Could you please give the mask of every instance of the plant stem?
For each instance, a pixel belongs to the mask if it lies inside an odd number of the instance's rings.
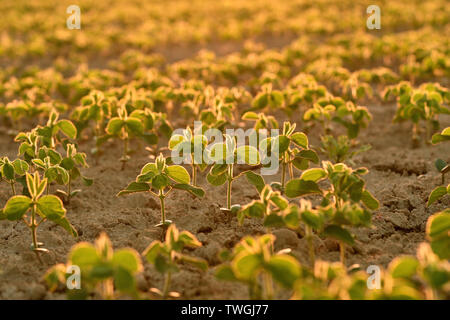
[[[227,195],[227,209],[230,209],[231,207],[231,193],[233,177],[233,164],[232,164],[228,166],[228,178]]]
[[[192,163],[192,180],[193,186],[197,186],[196,181],[197,172],[196,167],[194,163]]]
[[[315,253],[312,235],[312,231],[311,227],[307,226],[305,226],[306,236],[308,244],[309,250],[309,254],[311,266],[311,268],[314,268],[315,262]]]
[[[160,189],[159,194],[161,209],[161,215],[163,227],[165,224],[165,197],[162,190],[161,191]]]
[[[166,275],[164,284],[163,293],[163,299],[166,299],[169,293],[169,289],[171,280],[171,273],[172,272],[168,271],[167,275]]]
[[[282,171],[281,186],[284,191],[285,182],[286,172],[286,164],[284,160],[282,162]]]
[[[269,300],[273,299],[273,286],[272,279],[269,273],[264,272],[263,274],[263,278],[265,291],[266,294],[265,299]]]
[[[68,187],[67,200],[67,204],[70,204],[71,194],[71,176],[69,173]]]
[[[33,204],[33,206],[31,208],[31,222],[30,226],[32,237],[33,248],[38,260],[41,264],[43,263],[40,257],[38,249],[37,237],[36,230],[37,226],[35,216],[35,204]]]
[[[14,185],[14,181],[12,181],[10,182],[11,188],[13,195],[16,195],[15,186]]]
[[[123,151],[122,166],[121,170],[123,171],[125,169],[126,161],[128,153],[128,137],[126,136],[123,141]]]
[[[345,244],[341,241],[339,242],[340,250],[340,261],[345,267]]]

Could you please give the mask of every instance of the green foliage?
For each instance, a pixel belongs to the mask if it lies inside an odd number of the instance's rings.
[[[46,273],[44,277],[48,286],[51,291],[57,289],[59,284],[65,286],[71,273],[66,273],[67,269],[72,266],[79,266],[81,279],[80,286],[81,288],[67,289],[66,292],[69,299],[85,299],[94,294],[98,295],[102,299],[113,299],[125,296],[139,298],[140,294],[136,286],[136,274],[142,272],[143,268],[140,256],[134,249],[128,248],[121,249],[114,251],[111,242],[105,233],[101,233],[94,244],[86,242],[80,242],[72,247],[68,256],[68,260],[66,264],[58,264],[50,268]]]
[[[207,181],[214,186],[220,186],[227,182],[227,210],[231,210],[231,190],[232,182],[245,173],[245,171],[237,176],[234,176],[234,165],[239,164],[246,164],[252,166],[260,165],[260,156],[259,152],[255,147],[247,145],[237,146],[236,138],[228,135],[224,135],[226,141],[213,144],[208,147],[208,159],[214,163],[207,176]]]
[[[354,164],[352,158],[358,154],[365,152],[371,149],[371,145],[363,145],[358,148],[346,135],[340,135],[337,139],[330,135],[326,135],[321,137],[321,151],[325,153],[328,159],[335,163],[343,162],[347,162],[352,165]]]
[[[427,83],[422,84],[419,88],[413,88],[409,82],[400,82],[399,84],[387,88],[385,92],[385,99],[387,99],[392,95],[397,97],[397,111],[393,121],[398,122],[408,120],[413,122],[413,141],[418,142],[421,130],[420,125],[420,121],[426,121],[426,128],[425,141],[428,142],[431,136],[431,132],[439,128],[439,123],[437,117],[440,114],[450,114],[450,108],[445,105],[446,99],[448,103],[448,89],[441,87],[439,84]],[[441,139],[439,135],[433,139]]]
[[[156,225],[165,227],[171,224],[171,221],[166,219],[165,208],[165,199],[173,189],[183,190],[188,192],[197,197],[204,197],[204,189],[190,185],[191,179],[189,173],[184,167],[177,165],[167,165],[166,160],[162,154],[161,154],[156,158],[154,163],[149,163],[144,166],[134,182],[132,182],[123,190],[116,195],[119,196],[141,192],[148,192],[156,197],[160,198],[161,210],[161,223]]]
[[[267,234],[256,238],[248,236],[243,238],[234,248],[233,251],[221,256],[227,256],[227,261],[221,265],[216,270],[216,277],[222,280],[242,282],[248,286],[250,298],[255,299],[270,299],[274,298],[274,283],[284,288],[291,289],[300,275],[300,265],[296,259],[286,253],[290,250],[284,250],[274,253],[273,248],[275,236]]]
[[[183,248],[196,248],[202,246],[202,245],[193,234],[187,231],[179,231],[173,223],[167,230],[164,243],[160,241],[154,241],[144,250],[143,255],[147,261],[153,265],[157,271],[165,276],[164,288],[160,290],[156,288],[152,288],[151,290],[165,299],[170,296],[178,298],[179,294],[175,292],[169,292],[171,279],[171,275],[179,270],[179,265],[185,263],[198,268],[203,271],[207,270],[208,266],[207,262],[203,259],[191,256],[183,253]]]
[[[48,250],[44,248],[42,243],[37,242],[37,238],[36,229],[41,223],[47,220],[51,221],[60,226],[76,238],[77,232],[69,222],[66,217],[66,211],[61,200],[57,197],[52,195],[43,195],[47,184],[47,178],[41,180],[39,173],[35,172],[34,175],[26,173],[26,180],[28,189],[30,196],[14,196],[9,199],[0,214],[0,219],[6,219],[10,221],[23,221],[30,230],[32,237],[32,243],[31,247],[40,261],[39,252],[47,252]]]
[[[357,106],[352,102],[345,102],[342,98],[336,97],[332,97],[328,98],[322,98],[304,113],[303,120],[307,122],[314,121],[319,123],[323,128],[325,136],[331,131],[331,121],[339,124],[346,128],[348,137],[352,139],[356,138],[362,128],[366,128],[371,120],[372,116],[366,107]]]
[[[10,184],[13,195],[16,195],[15,184],[18,181],[24,184],[25,180],[25,174],[29,171],[29,166],[27,162],[23,160],[19,159],[15,159],[12,163],[8,158],[8,157],[0,158],[0,181],[4,180]]]
[[[433,251],[440,259],[446,260],[450,260],[450,209],[447,209],[439,213],[435,214],[428,219],[426,229],[427,236]]]
[[[208,142],[207,138],[203,135],[198,133],[192,133],[191,129],[188,126],[181,135],[175,134],[171,137],[168,143],[169,149],[177,153],[177,157],[183,158],[183,160],[187,160],[191,163],[193,184],[195,187],[197,184],[197,168],[202,172],[206,169],[207,165],[207,159],[205,159],[205,150],[207,146]]]
[[[286,177],[286,170],[289,168],[290,177],[293,178],[294,174],[294,167],[300,170],[304,170],[308,168],[310,163],[318,163],[319,159],[315,151],[309,148],[308,136],[302,132],[295,132],[296,124],[292,124],[289,122],[284,122],[282,134],[275,137],[266,138],[260,142],[259,147],[261,151],[266,157],[262,159],[262,164],[267,165],[268,159],[274,154],[277,156],[282,167],[281,190],[284,190]]]

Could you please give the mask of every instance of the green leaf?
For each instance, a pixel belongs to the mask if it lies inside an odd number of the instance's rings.
[[[15,175],[14,166],[10,163],[5,163],[2,167],[2,172],[1,172],[4,177],[8,180],[14,180]]]
[[[196,267],[203,271],[205,271],[208,269],[208,265],[207,261],[203,259],[182,254],[181,256],[180,254],[180,260],[186,263]]]
[[[172,150],[179,144],[185,140],[184,136],[180,135],[173,135],[170,139],[168,145],[170,150]]]
[[[142,123],[139,119],[130,117],[125,122],[126,128],[127,126],[127,131],[135,135],[142,135],[144,130],[143,124]]]
[[[273,144],[271,150],[271,152],[275,152],[276,153],[278,151],[278,154],[281,155],[289,149],[289,146],[290,142],[289,138],[284,135],[280,135],[274,138],[273,139]],[[277,150],[274,148],[278,148],[278,150]]]
[[[174,165],[166,167],[166,172],[169,177],[175,181],[182,184],[190,184],[190,176],[188,172],[184,167],[177,165]]]
[[[158,174],[160,175],[156,175],[152,180],[152,187],[158,190],[161,190],[165,188],[169,185],[169,181],[168,177],[164,174]]]
[[[252,171],[249,171],[245,172],[246,177],[249,183],[256,187],[257,191],[260,193],[265,186],[265,182],[262,176],[257,174]]]
[[[213,175],[210,173],[208,173],[207,178],[208,183],[209,183],[214,186],[219,186],[224,184],[227,180],[227,175],[226,173],[219,175]]]
[[[305,133],[299,132],[295,132],[297,133],[293,133],[290,137],[293,142],[299,146],[305,149],[307,149],[309,144],[308,143],[308,138]]]
[[[87,242],[80,242],[74,246],[69,255],[69,261],[71,265],[78,265],[81,270],[92,266],[98,263],[99,257],[96,248],[91,244]]]
[[[321,180],[327,176],[327,174],[325,170],[321,168],[310,168],[312,169],[305,170],[302,174],[300,178],[301,179],[305,181],[312,181],[316,182]]]
[[[108,124],[106,129],[107,133],[111,134],[112,135],[117,135],[125,124],[125,123],[122,119],[118,118],[111,118],[111,119]]]
[[[172,186],[175,189],[183,190],[187,191],[196,196],[201,198],[204,197],[205,193],[205,192],[202,188],[193,186],[188,184],[176,184]]]
[[[300,265],[296,259],[290,256],[286,255],[276,255],[271,257],[267,265],[267,269],[271,271],[270,272],[273,278],[284,287],[290,289],[293,287],[295,281],[299,278],[300,274]]]
[[[435,166],[439,173],[440,172],[447,166],[447,165],[446,161],[445,161],[441,159],[437,159],[435,162]]]
[[[143,268],[140,258],[139,254],[133,249],[128,248],[126,249],[122,249],[115,251],[112,258],[112,262],[115,266],[123,268],[131,273],[141,272]]]
[[[445,195],[447,194],[447,188],[443,186],[438,186],[433,190],[429,196],[427,206],[429,206]]]
[[[5,215],[8,220],[12,221],[21,219],[22,217],[27,211],[30,208],[32,201],[31,199],[25,196],[14,196],[8,200],[3,210],[3,214]]]
[[[348,230],[336,225],[331,225],[327,227],[326,227],[324,231],[324,235],[328,237],[331,237],[339,241],[341,241],[349,245],[353,245],[354,243],[354,239],[353,237]]]
[[[41,197],[37,202],[37,206],[38,212],[39,212],[48,219],[54,221],[52,220],[57,220],[63,216],[65,215],[66,211],[60,198],[57,197],[52,195],[48,195]]]
[[[407,256],[403,256],[405,257],[398,257],[393,260],[389,265],[389,269],[392,276],[392,277],[397,278],[409,278],[413,277],[416,273],[419,263],[416,258]]]
[[[428,219],[426,229],[427,236],[431,242],[431,247],[434,253],[442,259],[450,259],[450,238],[449,234],[450,230],[450,208],[444,211],[434,215]]]
[[[316,152],[310,149],[306,150],[300,150],[300,152],[296,154],[296,158],[300,158],[305,159],[312,162],[317,164],[319,162],[319,158]]]
[[[250,254],[243,252],[236,257],[232,262],[232,267],[235,274],[237,278],[245,280],[253,279],[257,275],[256,272],[261,266],[262,261],[260,254]]]
[[[243,120],[258,120],[259,118],[258,114],[257,114],[254,112],[249,111],[249,112],[244,113],[242,117]]]
[[[365,206],[371,210],[375,210],[379,208],[379,203],[377,199],[367,190],[364,190],[361,195],[361,200],[364,204]]]
[[[237,148],[237,159],[238,163],[244,163],[250,165],[258,165],[260,162],[260,157],[259,153],[257,149],[251,146],[241,146]]]
[[[128,293],[133,294],[136,290],[136,281],[132,273],[128,270],[122,266],[121,266],[115,270],[114,271],[114,286],[117,290]]]
[[[432,143],[435,144],[440,143],[438,142],[449,141],[450,139],[450,127],[446,127],[440,134],[438,133],[433,135],[432,138]]]
[[[217,267],[215,274],[216,278],[221,280],[230,281],[237,281],[237,278],[236,278],[232,269],[231,266],[227,265],[224,264]]]
[[[75,126],[71,121],[67,120],[60,120],[57,125],[62,132],[68,137],[72,139],[75,139],[77,136],[77,130]]]
[[[20,176],[25,175],[25,173],[29,170],[29,166],[27,162],[20,159],[17,159],[12,162],[14,169],[15,173]]]
[[[317,184],[313,181],[306,181],[299,179],[292,179],[294,180],[290,180],[286,185],[285,190],[286,197],[293,198],[305,195],[319,193],[317,194],[321,194],[322,192]]]
[[[148,183],[133,182],[129,184],[126,189],[123,190],[118,193],[117,196],[120,196],[128,194],[142,192],[146,192],[150,190],[150,187]]]

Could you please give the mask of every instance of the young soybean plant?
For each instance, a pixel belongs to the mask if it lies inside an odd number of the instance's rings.
[[[68,138],[72,139],[76,139],[77,135],[77,130],[74,124],[69,120],[65,119],[59,120],[59,115],[57,111],[52,111],[49,116],[49,119],[44,127],[40,126],[36,127],[36,133],[42,137],[42,141],[43,145],[54,149],[57,143],[66,143],[66,141],[63,141],[59,134],[60,131]]]
[[[286,227],[294,229],[298,228],[299,219],[298,208],[294,205],[290,205],[287,199],[283,197],[279,191],[273,191],[270,185],[265,185],[261,191],[259,200],[254,200],[248,204],[240,207],[237,216],[239,223],[243,224],[244,218],[248,217],[263,218],[263,225],[268,228],[275,227]]]
[[[77,238],[77,232],[69,222],[66,217],[66,211],[60,199],[53,195],[42,195],[45,190],[47,183],[47,179],[41,179],[37,171],[33,175],[26,173],[26,178],[28,189],[30,196],[14,196],[9,199],[0,214],[0,219],[6,219],[12,221],[22,220],[30,230],[32,238],[31,248],[36,254],[39,261],[42,262],[39,255],[40,252],[49,252],[43,247],[43,243],[37,241],[37,229],[40,224],[47,220],[51,221],[62,227],[72,235]]]
[[[274,253],[273,251],[275,236],[270,234],[266,234],[256,238],[248,236],[242,239],[234,248],[232,252],[224,252],[220,255],[225,262],[216,269],[216,277],[222,280],[242,282],[248,286],[249,290],[249,295],[251,299],[272,299],[275,297],[274,286],[274,282],[287,289],[292,289],[295,282],[301,275],[301,267],[298,261],[293,257],[287,254],[290,250],[284,250]]]
[[[74,144],[68,144],[66,148],[66,157],[61,160],[60,166],[65,169],[68,175],[67,188],[67,192],[60,190],[56,192],[66,198],[66,203],[70,203],[70,199],[82,191],[80,189],[72,190],[72,182],[79,178],[80,178],[86,186],[90,186],[93,184],[93,180],[84,176],[81,172],[80,168],[84,168],[88,167],[86,160],[86,154],[78,152]]]
[[[215,162],[207,176],[207,181],[214,186],[220,186],[227,182],[227,210],[231,210],[231,192],[232,182],[245,172],[235,177],[233,171],[235,164],[244,164],[255,166],[260,163],[260,156],[258,151],[255,147],[243,145],[238,147],[237,145],[236,138],[229,135],[225,134],[225,142],[215,143],[208,148],[209,156],[209,160]]]
[[[110,119],[107,125],[106,132],[111,135],[119,137],[123,142],[123,154],[120,160],[122,163],[122,170],[126,169],[125,168],[126,162],[128,162],[130,158],[128,154],[128,147],[130,136],[141,136],[144,132],[144,126],[141,119],[134,117],[129,116],[125,105],[123,105],[118,108],[118,117],[114,117]]]
[[[204,159],[204,152],[206,147],[208,143],[206,136],[199,134],[192,133],[191,129],[188,127],[183,131],[183,135],[174,134],[169,141],[169,149],[174,151],[178,153],[177,156],[185,158],[188,154],[189,159],[191,163],[192,171],[192,184],[197,187],[197,169],[203,172],[208,165],[206,159]]]
[[[190,176],[188,172],[184,167],[177,165],[167,165],[166,160],[161,153],[155,160],[155,162],[146,164],[142,169],[135,182],[131,182],[126,188],[118,193],[117,196],[141,192],[147,192],[160,199],[161,211],[161,222],[155,226],[167,228],[166,227],[172,223],[171,220],[166,219],[165,204],[165,199],[173,189],[177,189],[186,191],[198,197],[203,197],[205,193],[203,189],[190,185]]]
[[[367,144],[362,146],[355,150],[354,146],[353,141],[349,139],[347,135],[341,135],[336,139],[331,135],[321,136],[321,146],[320,150],[328,156],[328,159],[335,163],[343,162],[347,162],[352,165],[354,164],[352,158],[358,154],[370,150],[371,146]]]
[[[25,160],[17,159],[11,162],[8,157],[0,158],[0,182],[2,179],[10,184],[12,193],[14,195],[16,195],[15,184],[17,182],[20,180],[22,183],[27,181],[23,181],[26,173],[29,169],[29,165]]]
[[[319,158],[314,150],[309,149],[309,144],[307,135],[302,132],[295,132],[296,124],[292,124],[289,122],[284,122],[282,134],[275,137],[266,138],[260,142],[259,146],[265,156],[273,153],[278,154],[280,162],[282,166],[282,176],[280,185],[278,186],[280,190],[284,191],[286,176],[286,171],[288,167],[291,180],[294,176],[293,167],[294,167],[300,170],[304,170],[308,168],[310,162],[317,163],[319,162]],[[270,149],[270,152],[265,151]]]
[[[93,244],[86,242],[80,242],[72,247],[68,256],[68,260],[66,264],[58,264],[49,269],[44,277],[51,292],[56,290],[61,283],[66,289],[68,281],[75,288],[70,288],[66,291],[69,299],[87,299],[91,294],[95,294],[99,295],[101,299],[108,300],[117,298],[120,296],[130,296],[134,298],[140,297],[136,284],[135,275],[143,270],[141,259],[139,254],[133,248],[125,248],[114,251],[110,240],[105,233],[101,233]],[[75,266],[79,267],[80,275],[80,280],[79,287],[76,287],[77,283],[71,283],[69,278],[73,273],[67,273],[67,269],[73,271]]]
[[[330,224],[324,230],[325,234],[335,238],[340,241],[341,257],[342,264],[344,263],[345,255],[345,244],[353,244],[353,240],[348,231],[343,228],[343,225],[366,226],[370,224],[371,216],[370,210],[375,210],[379,208],[379,203],[365,187],[365,183],[361,176],[368,173],[367,168],[359,168],[355,170],[342,163],[334,164],[328,161],[322,161],[322,168],[313,168],[304,171],[300,178],[289,181],[286,186],[286,195],[291,198],[299,197],[310,194],[320,194],[322,197],[321,207],[329,207],[328,217],[324,222]],[[327,179],[330,185],[328,189],[321,189],[316,182]],[[364,205],[364,209],[359,206],[360,202]]]
[[[450,127],[446,127],[441,133],[437,133],[432,136],[432,143],[433,145],[446,141],[450,141]],[[449,172],[450,172],[450,165],[445,161],[441,159],[437,159],[435,162],[435,165],[437,169],[442,175],[442,185],[443,183],[444,185],[445,179],[444,175]]]
[[[158,241],[154,241],[147,247],[143,253],[143,255],[149,263],[153,264],[157,271],[165,276],[164,286],[162,291],[156,288],[150,290],[165,299],[169,297],[179,297],[178,293],[169,291],[170,287],[171,277],[173,273],[179,271],[178,264],[185,263],[192,265],[203,271],[206,271],[208,267],[208,263],[203,259],[187,255],[182,252],[185,247],[190,248],[196,248],[202,246],[202,245],[193,234],[187,231],[178,232],[179,231],[174,224],[169,226],[166,234],[164,243]]]

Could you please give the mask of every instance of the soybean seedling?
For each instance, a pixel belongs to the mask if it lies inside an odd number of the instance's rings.
[[[86,154],[78,152],[74,144],[68,144],[67,146],[66,157],[62,159],[60,163],[60,167],[66,170],[68,176],[67,187],[67,191],[57,190],[57,193],[61,195],[65,198],[66,203],[70,203],[70,199],[82,191],[78,189],[72,191],[72,182],[79,178],[80,178],[86,186],[90,186],[93,184],[93,180],[86,177],[81,173],[80,168],[84,167],[84,168],[88,167],[86,160]]]
[[[25,182],[23,178],[28,170],[29,170],[29,166],[27,162],[21,159],[17,159],[11,162],[8,157],[0,158],[0,180],[2,179],[9,183],[11,187],[12,195],[16,195],[15,184],[18,181]]]
[[[385,94],[385,99],[392,95],[397,97],[397,110],[394,118],[394,122],[401,122],[407,120],[413,122],[412,135],[413,142],[415,146],[419,144],[421,128],[420,125],[421,120],[425,122],[425,139],[428,144],[431,136],[431,132],[435,130],[439,127],[439,123],[437,119],[438,114],[450,114],[450,109],[444,103],[449,101],[449,95],[448,90],[436,84],[428,83],[424,83],[418,88],[414,88],[407,82],[402,82],[395,86],[387,87]]]
[[[282,92],[278,90],[273,90],[272,83],[267,83],[269,84],[264,84],[261,88],[261,92],[256,95],[251,104],[251,109],[248,111],[255,111],[262,110],[266,108],[276,109],[282,107],[284,102],[284,96]]]
[[[351,139],[355,139],[358,135],[360,130],[367,127],[372,118],[372,116],[366,107],[357,106],[352,102],[346,102],[340,98],[328,97],[330,98],[323,98],[313,105],[313,107],[305,112],[303,117],[304,121],[318,121],[322,126],[324,131],[324,135],[328,135],[331,131],[331,121],[340,124],[346,128],[348,137]]]
[[[187,231],[179,231],[174,224],[169,226],[166,234],[164,243],[158,241],[154,241],[147,247],[143,253],[143,255],[149,263],[153,264],[157,271],[165,276],[164,286],[162,290],[154,288],[150,290],[165,299],[169,297],[179,297],[178,292],[170,292],[171,275],[179,270],[178,264],[185,263],[195,266],[203,271],[207,270],[208,266],[207,262],[203,259],[187,255],[183,253],[183,248],[196,248],[202,246],[202,245],[193,234]]]
[[[30,196],[14,196],[9,199],[0,214],[0,219],[6,219],[12,221],[17,221],[22,220],[30,230],[32,238],[31,248],[36,254],[39,261],[42,262],[39,255],[40,252],[49,252],[43,247],[43,243],[37,241],[37,234],[36,230],[41,223],[47,220],[51,221],[62,227],[72,235],[77,238],[77,232],[69,222],[66,217],[66,211],[61,200],[57,197],[53,195],[42,195],[45,190],[47,183],[47,178],[41,180],[39,173],[35,171],[34,175],[26,173],[26,180],[28,189]]]
[[[347,162],[352,165],[354,165],[352,158],[358,154],[365,152],[371,149],[371,145],[364,145],[355,150],[354,145],[350,139],[345,135],[340,135],[337,139],[330,135],[326,135],[321,137],[321,148],[320,150],[328,156],[328,159],[335,163],[343,162]]]
[[[283,287],[288,289],[292,289],[295,282],[301,275],[300,263],[293,257],[287,254],[291,250],[287,249],[274,253],[273,251],[275,236],[270,234],[266,234],[256,238],[248,236],[242,239],[234,248],[232,252],[225,251],[220,255],[225,262],[216,269],[216,277],[222,280],[242,282],[248,286],[250,299],[271,299],[275,297],[274,286],[274,282]]]
[[[294,177],[293,166],[300,170],[304,170],[308,168],[310,162],[318,163],[319,159],[315,151],[309,149],[308,136],[302,132],[295,132],[296,124],[292,124],[289,122],[284,122],[282,134],[275,137],[270,137],[265,139],[260,142],[259,147],[263,154],[269,157],[273,154],[278,155],[282,168],[281,182],[279,188],[284,192],[286,177],[286,171],[288,167],[291,179]],[[263,163],[265,162],[263,158]]]
[[[309,194],[320,194],[322,197],[321,207],[325,207],[330,206],[330,210],[334,210],[335,214],[329,214],[330,217],[337,216],[336,221],[339,221],[338,216],[348,214],[350,223],[348,224],[363,225],[368,225],[371,219],[371,214],[370,210],[375,210],[379,208],[379,203],[365,187],[365,183],[361,176],[368,173],[367,168],[359,168],[355,170],[342,163],[334,164],[327,161],[322,161],[322,168],[314,168],[305,170],[299,178],[289,181],[286,186],[286,195],[291,198],[299,197]],[[337,223],[333,223],[327,234],[336,238],[340,235],[341,257],[342,263],[345,258],[345,244],[351,244],[352,242],[346,231]],[[321,189],[317,183],[323,179],[327,179],[330,185],[328,189]],[[359,205],[360,203],[365,206],[361,210],[353,205]],[[353,215],[356,220],[351,220]]]
[[[136,284],[135,275],[143,270],[141,259],[139,254],[133,248],[125,248],[114,251],[111,242],[105,233],[101,233],[95,241],[94,245],[87,242],[82,242],[78,243],[72,247],[68,256],[68,260],[66,264],[58,264],[49,269],[44,276],[50,291],[56,290],[61,283],[66,288],[71,285],[66,291],[68,298],[75,299],[84,299],[88,298],[90,294],[98,294],[103,299],[109,300],[117,298],[119,294],[139,298],[139,293]],[[75,267],[79,267],[79,284],[68,278],[73,274],[65,272],[68,270],[76,270]]]
[[[66,144],[67,142],[62,140],[59,134],[60,131],[67,137],[71,139],[76,139],[77,135],[77,130],[74,124],[69,120],[65,119],[59,120],[59,115],[57,111],[52,111],[49,116],[49,119],[44,127],[40,126],[36,127],[36,133],[42,137],[42,141],[43,145],[53,149],[56,147],[56,143],[61,143]]]
[[[192,170],[192,184],[197,187],[197,169],[201,171],[205,170],[208,164],[206,159],[204,159],[205,149],[208,143],[206,136],[199,134],[192,133],[191,129],[187,127],[182,134],[174,134],[169,141],[169,149],[176,153],[176,156],[184,159],[189,158],[186,160],[190,161]]]
[[[237,216],[239,223],[243,224],[244,218],[248,217],[263,218],[263,225],[268,228],[277,227],[286,227],[294,229],[298,228],[298,211],[296,205],[290,205],[287,199],[283,197],[279,191],[273,191],[269,185],[265,185],[260,194],[260,199],[254,200],[248,204],[240,207]]]
[[[441,133],[437,133],[432,136],[432,145],[437,144],[441,142],[448,141],[450,141],[450,127],[446,127]],[[441,173],[442,177],[442,184],[444,184],[445,180],[445,174],[449,172],[450,172],[450,165],[445,161],[441,159],[437,159],[435,162],[435,165],[438,171]]]
[[[258,151],[255,147],[249,146],[237,146],[236,138],[229,135],[225,134],[225,142],[219,142],[209,146],[208,148],[209,158],[214,164],[211,168],[207,176],[207,181],[214,186],[219,186],[227,183],[227,210],[231,210],[231,194],[232,182],[241,175],[235,177],[233,170],[235,164],[245,164],[255,166],[260,163],[260,156]]]
[[[165,199],[173,189],[184,190],[198,197],[203,197],[205,193],[203,189],[190,185],[190,176],[188,172],[184,167],[177,165],[167,165],[166,160],[162,154],[161,154],[156,158],[154,163],[149,163],[144,166],[134,182],[132,182],[123,190],[118,193],[117,196],[141,192],[148,192],[152,195],[160,199],[161,211],[161,222],[155,226],[165,228],[171,224],[171,220],[166,219],[165,204]]]
[[[110,119],[107,126],[106,131],[110,135],[119,137],[123,142],[123,154],[120,160],[122,163],[122,170],[124,170],[126,165],[130,158],[128,154],[129,152],[128,147],[130,135],[139,136],[143,134],[144,130],[144,126],[141,119],[134,117],[129,116],[125,105],[118,108],[118,117],[114,117]]]

